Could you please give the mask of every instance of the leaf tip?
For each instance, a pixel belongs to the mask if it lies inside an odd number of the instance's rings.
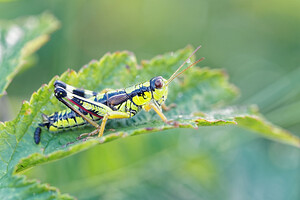
[[[59,77],[60,76],[56,75],[55,74],[54,79],[59,79]]]
[[[98,62],[98,60],[94,59],[93,59],[87,64],[92,64]]]
[[[29,104],[29,102],[25,100],[22,101],[23,106],[25,104]]]

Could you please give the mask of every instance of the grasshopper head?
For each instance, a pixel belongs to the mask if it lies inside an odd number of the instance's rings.
[[[168,85],[177,77],[183,73],[194,65],[198,63],[204,59],[203,57],[200,59],[196,61],[191,64],[186,68],[180,72],[179,71],[201,47],[202,46],[200,46],[196,48],[196,49],[182,64],[172,75],[168,80],[167,80],[160,76],[155,77],[150,80],[150,87],[152,94],[152,99],[156,101],[159,104],[157,105],[162,105],[163,102],[167,99],[168,91]]]
[[[150,81],[150,86],[152,93],[152,99],[154,99],[160,106],[167,98],[168,92],[168,88],[166,84],[167,82],[168,81],[163,78],[164,77],[159,76],[152,78]]]

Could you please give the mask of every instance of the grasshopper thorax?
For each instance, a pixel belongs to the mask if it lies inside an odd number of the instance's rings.
[[[168,93],[167,80],[160,76],[158,76],[153,78],[150,81],[150,87],[152,94],[152,99],[155,100],[160,106],[167,98]]]

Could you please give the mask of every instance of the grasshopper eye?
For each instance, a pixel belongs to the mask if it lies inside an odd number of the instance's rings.
[[[155,88],[157,89],[161,89],[163,87],[163,83],[162,79],[158,78],[160,79],[155,80]]]

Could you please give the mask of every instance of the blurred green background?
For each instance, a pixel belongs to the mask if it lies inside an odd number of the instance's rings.
[[[45,11],[53,13],[61,22],[61,28],[51,36],[51,40],[37,52],[38,60],[34,66],[17,75],[7,90],[8,94],[1,101],[1,107],[7,106],[11,111],[0,117],[10,119],[15,117],[24,99],[28,100],[33,92],[56,75],[60,74],[69,68],[77,70],[92,59],[100,59],[104,53],[120,50],[128,50],[134,52],[139,60],[151,58],[156,55],[182,48],[188,44],[204,46],[197,55],[207,57],[200,65],[215,68],[224,68],[230,76],[230,81],[240,88],[241,96],[237,101],[238,104],[258,104],[261,111],[270,121],[289,130],[299,136],[300,120],[300,0],[281,1],[277,0],[261,0],[251,1],[231,0],[221,1],[213,0],[161,1],[157,0],[147,1],[140,0],[120,1],[112,0],[98,1],[94,0],[86,1],[50,1],[29,0],[25,1],[8,1],[0,3],[0,19],[13,19],[19,17],[39,14]],[[234,127],[209,127],[196,130],[166,131],[162,134],[152,134],[127,138],[93,148],[77,155],[29,170],[25,174],[57,187],[64,193],[69,193],[81,199],[256,199],[300,199],[300,153],[299,149],[267,140],[247,131]]]

